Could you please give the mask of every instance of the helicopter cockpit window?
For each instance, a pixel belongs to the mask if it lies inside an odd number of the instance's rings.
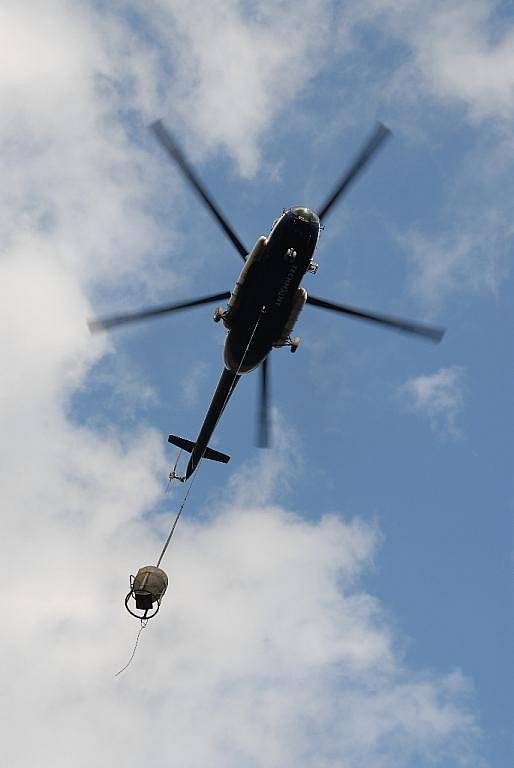
[[[296,206],[290,209],[293,214],[297,217],[301,219],[310,223],[319,223],[318,215],[306,207]]]

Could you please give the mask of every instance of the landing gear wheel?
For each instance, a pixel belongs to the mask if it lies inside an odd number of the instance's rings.
[[[214,313],[213,318],[214,322],[218,323],[223,317],[225,313],[225,312],[224,308],[220,306],[221,307],[217,307]]]
[[[296,337],[292,340],[290,348],[291,353],[295,353],[297,350],[301,342],[301,338],[300,337]]]

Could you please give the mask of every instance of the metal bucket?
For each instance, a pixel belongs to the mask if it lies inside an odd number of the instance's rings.
[[[153,566],[144,566],[138,570],[136,576],[130,576],[130,590],[126,597],[125,602],[126,607],[129,612],[138,618],[142,618],[146,619],[155,616],[159,609],[162,598],[168,586],[168,578],[165,572],[160,568]],[[129,598],[133,598],[137,609],[144,612],[143,616],[138,615],[131,610],[129,606]],[[155,610],[149,616],[148,612],[152,610],[156,604]]]

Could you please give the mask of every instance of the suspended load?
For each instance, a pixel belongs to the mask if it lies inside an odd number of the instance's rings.
[[[149,619],[156,615],[159,610],[161,602],[168,585],[168,578],[166,573],[160,568],[153,566],[144,566],[138,570],[136,576],[130,575],[130,590],[125,599],[125,605],[129,613],[139,619]],[[130,606],[131,600],[135,602],[135,608],[144,613],[140,614],[136,613]]]

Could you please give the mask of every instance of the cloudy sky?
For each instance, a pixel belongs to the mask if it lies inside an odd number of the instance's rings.
[[[9,768],[111,765],[210,768],[505,767],[513,758],[512,591],[512,265],[514,170],[514,16],[510,2],[475,0],[272,1],[184,0],[115,1],[3,0],[0,6],[1,179],[0,256],[2,562],[5,576],[2,637],[2,764]],[[378,118],[390,127],[394,136],[327,223],[318,248],[319,273],[305,278],[306,290],[334,300],[448,326],[442,345],[435,346],[307,308],[296,326],[303,343],[294,358],[285,350],[273,352],[274,448],[264,453],[254,448],[256,376],[242,380],[212,444],[234,457],[228,467],[204,462],[165,561],[171,584],[158,617],[144,630],[133,666],[114,678],[131,653],[139,625],[122,608],[130,573],[156,560],[184,488],[165,493],[167,473],[176,456],[166,442],[169,431],[194,439],[221,369],[223,329],[211,322],[211,306],[105,336],[90,337],[85,321],[94,315],[231,289],[241,260],[160,152],[146,126],[157,118],[165,119],[249,248],[287,205],[318,206]]]

